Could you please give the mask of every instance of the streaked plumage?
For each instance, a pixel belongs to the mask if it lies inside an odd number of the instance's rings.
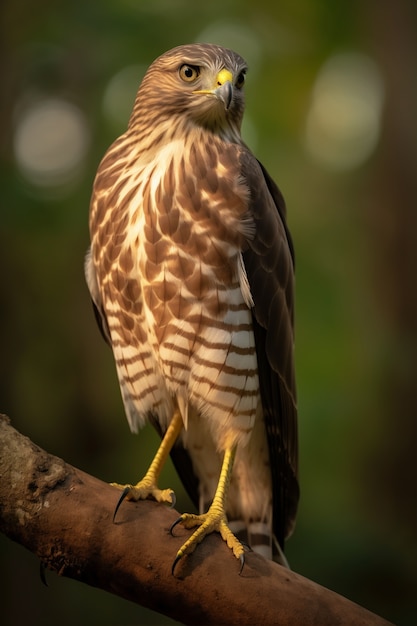
[[[151,65],[140,86],[127,132],[114,142],[101,162],[95,181],[90,214],[91,249],[86,262],[87,281],[105,335],[113,350],[126,413],[131,429],[136,432],[149,418],[162,436],[178,406],[184,427],[171,453],[182,480],[201,511],[208,509],[216,488],[224,452],[238,446],[226,507],[229,521],[243,521],[253,547],[267,543],[266,555],[272,556],[272,532],[281,547],[293,528],[298,500],[296,407],[293,354],[293,251],[285,220],[285,205],[278,188],[239,137],[244,106],[242,88],[247,65],[237,53],[209,44],[180,46],[161,56]]]

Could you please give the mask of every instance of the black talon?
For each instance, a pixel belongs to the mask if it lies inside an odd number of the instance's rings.
[[[246,555],[242,554],[240,556],[240,562],[241,564],[239,572],[239,576],[241,575],[245,564],[245,556]]]
[[[180,516],[171,526],[169,530],[169,533],[173,536],[174,536],[172,531],[182,520],[182,516]],[[177,561],[175,561],[174,563],[174,567],[175,565]]]
[[[171,573],[174,577],[175,574],[174,573],[176,566],[182,557],[184,555],[180,554],[177,554],[176,558],[174,560],[173,565],[172,563]]]
[[[124,488],[116,506],[113,517],[113,524],[115,521],[115,519],[119,508],[122,503],[130,491],[130,487],[128,486]]]

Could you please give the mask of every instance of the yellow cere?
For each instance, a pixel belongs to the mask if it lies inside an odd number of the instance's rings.
[[[217,78],[217,85],[222,85],[228,81],[232,82],[233,84],[233,77],[232,73],[228,70],[224,68],[218,73]]]

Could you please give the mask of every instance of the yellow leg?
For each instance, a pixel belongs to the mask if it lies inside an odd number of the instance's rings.
[[[114,517],[122,501],[125,499],[137,501],[137,500],[150,498],[160,502],[164,502],[174,506],[175,498],[174,492],[170,489],[160,490],[157,484],[160,474],[170,452],[183,426],[182,418],[180,412],[176,410],[163,438],[157,452],[144,477],[135,485],[120,485],[116,483],[111,483],[112,485],[124,490],[115,511]]]
[[[182,557],[193,552],[199,543],[203,540],[205,536],[215,531],[220,533],[223,539],[232,550],[235,556],[241,560],[241,567],[243,567],[244,559],[244,549],[242,545],[229,528],[225,511],[225,506],[228,489],[230,483],[236,450],[236,448],[232,448],[226,450],[216,491],[211,505],[207,513],[200,515],[184,514],[175,522],[171,528],[171,532],[175,526],[180,523],[186,528],[190,528],[199,527],[183,545],[177,553],[172,568],[173,574],[176,565]]]

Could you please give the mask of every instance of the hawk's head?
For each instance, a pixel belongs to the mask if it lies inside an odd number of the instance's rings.
[[[143,80],[138,92],[130,125],[141,127],[144,121],[154,127],[170,120],[171,126],[174,121],[203,127],[230,140],[240,140],[240,129],[244,108],[243,88],[247,66],[243,58],[233,51],[212,44],[192,44],[177,47],[158,57],[150,66]]]

